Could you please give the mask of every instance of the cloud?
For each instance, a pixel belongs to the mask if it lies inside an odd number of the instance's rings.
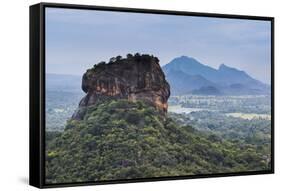
[[[150,14],[115,12],[84,10],[67,9],[47,8],[46,15],[46,29],[47,65],[48,71],[55,73],[63,68],[67,68],[64,72],[82,74],[89,66],[102,60],[107,60],[111,57],[120,54],[124,56],[128,53],[139,52],[153,54],[159,57],[162,65],[167,63],[174,58],[183,55],[191,56],[201,61],[206,64],[217,68],[222,62],[230,66],[245,70],[256,78],[265,82],[269,82],[270,78],[270,22],[266,21],[215,18],[205,17],[181,16]]]

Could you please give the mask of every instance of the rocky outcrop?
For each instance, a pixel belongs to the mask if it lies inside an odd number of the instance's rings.
[[[166,113],[168,106],[167,101],[170,95],[170,87],[160,66],[158,58],[150,55],[141,55],[137,53],[134,56],[128,53],[127,58],[123,58],[120,56],[110,59],[109,63],[102,62],[96,65],[85,73],[82,80],[82,88],[86,95],[79,103],[79,107],[73,115],[71,119],[83,119],[85,110],[89,107],[109,99],[126,99],[130,101],[135,101],[140,100],[152,105],[163,113]]]

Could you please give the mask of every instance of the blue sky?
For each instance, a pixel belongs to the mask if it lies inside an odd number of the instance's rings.
[[[270,46],[270,21],[264,21],[245,20],[237,19],[228,19],[201,17],[181,16],[116,12],[86,10],[47,8],[46,13],[46,67],[47,73],[70,74],[81,75],[89,68],[101,61],[108,61],[111,57],[119,55],[125,57],[127,53],[134,53],[138,52],[152,54],[158,57],[161,65],[165,65],[174,58],[184,55],[195,58],[202,63],[210,66],[216,68],[222,63],[245,71],[253,77],[266,83],[270,83]]]

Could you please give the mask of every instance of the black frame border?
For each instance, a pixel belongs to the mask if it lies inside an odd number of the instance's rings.
[[[113,7],[86,5],[65,4],[55,3],[41,3],[30,6],[30,87],[30,95],[29,99],[30,103],[30,116],[29,163],[29,184],[39,188],[50,188],[75,186],[98,185],[122,183],[130,183],[158,181],[191,179],[200,178],[225,177],[234,176],[270,174],[274,174],[274,109],[274,17],[239,15],[228,14],[208,13],[177,11],[166,10],[144,9],[135,8]],[[122,12],[174,15],[217,18],[232,19],[243,19],[250,20],[271,21],[271,169],[263,171],[253,171],[241,172],[193,175],[164,177],[159,177],[136,179],[111,180],[101,181],[76,182],[66,183],[46,184],[45,179],[45,8],[61,8],[68,9],[91,10]]]

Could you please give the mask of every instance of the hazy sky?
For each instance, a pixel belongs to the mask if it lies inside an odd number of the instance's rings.
[[[216,68],[222,63],[245,71],[253,77],[266,83],[270,83],[270,46],[270,21],[262,21],[200,17],[147,14],[116,12],[85,10],[67,9],[47,8],[46,13],[46,68],[48,73],[71,74],[81,75],[89,68],[101,61],[107,61],[112,57],[119,55],[125,57],[127,53],[134,53],[138,52],[143,53],[152,54],[158,57],[161,65],[165,65],[174,58],[184,55],[195,58],[202,63],[210,66]]]

